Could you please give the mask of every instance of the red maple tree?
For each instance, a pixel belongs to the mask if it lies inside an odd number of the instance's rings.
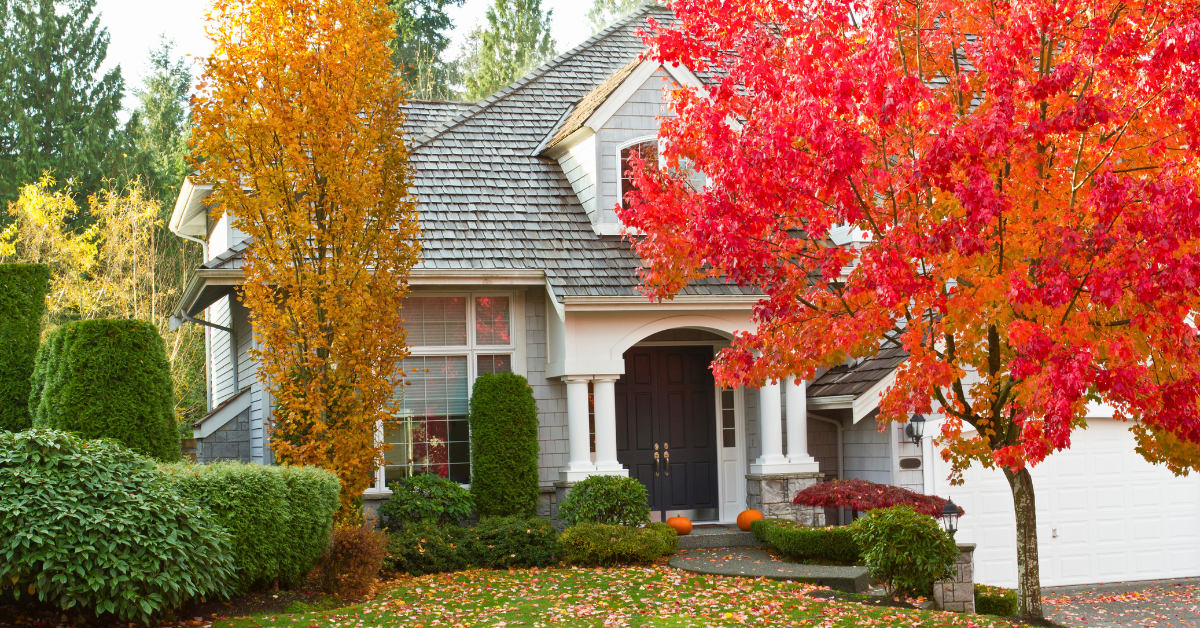
[[[1034,492],[1028,468],[1071,443],[1072,431],[1084,428],[1089,403],[1107,402],[1117,419],[1130,421],[1141,455],[1180,474],[1197,467],[1200,438],[1200,339],[1191,318],[1200,300],[1200,204],[1197,199],[1197,152],[1200,148],[1200,7],[1191,0],[866,1],[678,0],[672,6],[679,20],[648,25],[649,56],[717,78],[704,90],[683,89],[670,96],[675,117],[663,118],[658,168],[634,160],[628,209],[617,209],[644,261],[644,288],[653,298],[668,299],[691,281],[714,276],[763,289],[754,333],[741,333],[713,366],[721,384],[753,386],[789,375],[811,378],[815,371],[895,345],[910,353],[881,402],[879,422],[902,421],[914,413],[944,413],[940,440],[957,480],[971,462],[1002,469],[1014,493],[1020,615],[1041,617]],[[706,186],[693,185],[692,168],[706,174]]]
[[[800,491],[793,498],[791,503],[826,508],[847,508],[857,511],[868,511],[900,505],[912,506],[916,511],[939,519],[949,500],[938,496],[921,494],[902,487],[871,482],[855,478],[854,479],[819,482]],[[957,511],[960,516],[965,512],[959,507]]]

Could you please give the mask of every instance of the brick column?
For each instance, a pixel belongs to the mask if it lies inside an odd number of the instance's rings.
[[[954,566],[956,574],[953,578],[936,582],[933,586],[934,599],[938,607],[944,610],[971,614],[975,613],[973,571],[973,554],[976,544],[958,544],[960,555]]]

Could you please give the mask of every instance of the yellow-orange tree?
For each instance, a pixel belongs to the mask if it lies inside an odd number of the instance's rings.
[[[212,207],[232,213],[235,226],[253,239],[245,258],[242,300],[251,312],[258,345],[259,377],[273,394],[271,444],[275,457],[284,463],[316,465],[335,472],[342,481],[344,510],[368,487],[374,466],[381,462],[385,446],[374,439],[379,423],[390,421],[397,368],[407,352],[400,310],[409,271],[419,258],[418,224],[405,143],[401,139],[403,88],[389,59],[394,15],[378,0],[216,0],[209,12],[208,31],[215,50],[204,62],[194,114],[193,166],[199,181],[213,183]]]

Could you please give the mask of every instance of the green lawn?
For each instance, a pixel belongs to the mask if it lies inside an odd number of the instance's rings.
[[[390,626],[412,628],[496,626],[557,627],[645,626],[650,627],[764,626],[807,626],[824,628],[869,626],[1010,628],[1012,624],[995,618],[947,613],[870,607],[850,602],[815,600],[804,595],[812,586],[739,578],[697,575],[662,566],[600,569],[563,568],[539,570],[497,571],[477,570],[404,579],[390,583],[377,598],[366,604],[333,611],[261,616],[220,621],[212,628],[257,628],[269,626],[296,626],[302,628],[364,628]]]

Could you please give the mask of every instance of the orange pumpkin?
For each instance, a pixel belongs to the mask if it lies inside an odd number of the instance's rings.
[[[747,531],[751,530],[751,525],[753,521],[764,519],[762,512],[754,509],[749,509],[740,513],[737,518],[737,525],[740,530]]]
[[[665,523],[675,529],[678,535],[689,535],[693,528],[693,525],[690,519],[680,516],[675,516],[667,519]]]

